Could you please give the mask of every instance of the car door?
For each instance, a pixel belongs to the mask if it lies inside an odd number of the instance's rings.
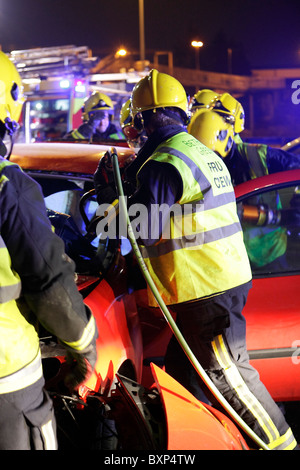
[[[245,183],[236,188],[238,210],[243,230],[245,243],[251,264],[253,276],[253,283],[244,312],[247,322],[247,345],[251,363],[259,372],[262,380],[276,401],[300,400],[300,234],[300,171],[296,170],[268,176]]]

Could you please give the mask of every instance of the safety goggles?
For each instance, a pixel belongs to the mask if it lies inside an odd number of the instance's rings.
[[[122,129],[124,134],[126,138],[130,140],[134,140],[138,138],[139,136],[139,132],[131,125],[127,125],[129,126],[126,126]]]

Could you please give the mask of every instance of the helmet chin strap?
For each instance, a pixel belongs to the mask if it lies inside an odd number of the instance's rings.
[[[19,127],[19,125],[16,121],[9,119],[11,118],[7,118],[9,117],[5,118],[4,123],[6,132],[11,136],[16,132]]]
[[[7,147],[1,138],[0,139],[0,156],[5,158],[5,159],[9,160],[11,155],[13,146],[14,140],[12,135],[10,135],[10,143],[9,150],[8,152]]]
[[[9,160],[12,152],[14,141],[14,136],[19,126],[20,125],[16,122],[8,118],[6,118],[3,124],[4,124],[2,130],[1,134],[3,134],[4,135],[0,137],[0,156],[4,157],[8,160]],[[9,137],[10,142],[9,151],[8,151],[3,139],[5,135],[8,135]]]

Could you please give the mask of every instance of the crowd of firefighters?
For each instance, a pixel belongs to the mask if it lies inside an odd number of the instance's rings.
[[[120,118],[122,134],[112,124],[113,105],[109,97],[101,93],[93,93],[85,102],[82,125],[64,137],[69,140],[86,139],[96,141],[126,137],[129,145],[137,148],[136,159],[126,167],[124,174],[129,205],[138,203],[148,207],[147,218],[151,219],[151,204],[166,208],[157,220],[144,220],[145,226],[158,225],[158,235],[154,239],[144,229],[141,220],[139,243],[144,260],[165,304],[176,314],[176,322],[191,349],[210,378],[231,406],[270,449],[295,449],[297,445],[295,438],[281,411],[261,382],[258,373],[249,363],[245,340],[246,326],[242,311],[246,302],[252,276],[250,262],[255,263],[255,252],[245,245],[234,193],[234,185],[265,174],[299,167],[299,160],[295,156],[267,146],[247,144],[240,137],[245,121],[244,109],[230,93],[216,93],[211,90],[200,90],[190,101],[181,82],[169,75],[152,70],[133,89],[130,99],[122,107]],[[15,132],[23,103],[21,80],[14,66],[2,51],[0,57],[0,126],[1,148],[0,171],[0,394],[0,449],[57,449],[55,417],[51,400],[45,390],[38,336],[35,327],[36,320],[58,338],[65,349],[71,367],[65,383],[72,392],[86,379],[95,366],[97,329],[92,313],[85,305],[74,283],[74,263],[66,256],[62,240],[54,234],[47,216],[42,194],[38,185],[4,156],[8,153],[3,140]],[[189,362],[176,339],[172,337],[165,356],[165,370],[198,398],[219,405]],[[193,206],[192,218],[201,224],[201,233],[195,233],[193,238],[178,235],[174,220],[166,210],[175,204]],[[112,203],[118,196],[115,189],[106,176],[105,162],[102,158],[94,177],[98,202]],[[284,219],[284,214],[271,214],[261,209],[256,222],[260,227],[269,224],[274,226]],[[284,262],[284,246],[271,252],[265,263]],[[169,239],[161,237],[166,221],[170,224]],[[149,306],[157,306],[156,300],[149,288]],[[228,184],[217,184],[216,176]]]

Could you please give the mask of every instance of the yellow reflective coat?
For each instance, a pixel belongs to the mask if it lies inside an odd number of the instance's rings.
[[[39,321],[47,330],[58,338],[69,350],[84,354],[95,341],[97,330],[94,318],[85,306],[74,281],[74,264],[65,254],[63,241],[53,233],[47,215],[43,197],[39,185],[29,177],[16,165],[0,157],[0,365],[0,393],[8,393],[30,385],[42,377],[42,368],[39,345],[39,339],[33,324]]]
[[[214,295],[238,286],[250,281],[252,276],[249,261],[243,241],[243,234],[237,214],[234,191],[229,173],[222,159],[189,134],[181,132],[161,143],[140,169],[137,175],[138,182],[140,171],[145,169],[150,160],[167,163],[174,166],[182,178],[183,189],[181,197],[170,215],[169,226],[163,233],[158,243],[151,246],[141,246],[142,255],[163,299],[166,304],[179,303]],[[153,295],[149,292],[149,305],[156,305]]]

